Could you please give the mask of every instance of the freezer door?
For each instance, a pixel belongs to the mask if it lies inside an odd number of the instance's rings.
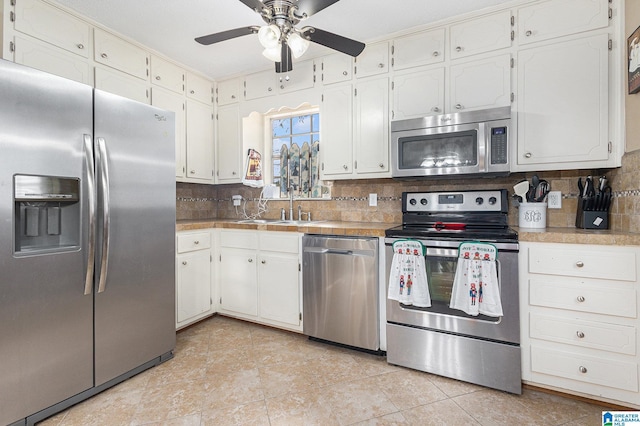
[[[98,191],[98,217],[95,301],[95,381],[98,386],[174,349],[175,345],[175,183],[174,114],[114,95],[95,90],[94,95],[95,119],[95,136]]]
[[[0,60],[0,322],[0,425],[10,424],[92,387],[93,381],[93,293],[85,294],[87,219],[87,162],[92,161],[84,150],[85,135],[90,142],[92,131],[92,91],[90,87],[22,66]],[[51,182],[62,178],[69,182],[80,182],[80,200],[67,202],[77,207],[68,211],[51,201],[14,201],[15,176],[49,176]],[[16,242],[22,239],[38,241],[39,249],[30,251]],[[73,234],[74,244],[59,244],[60,236],[68,232]],[[29,208],[28,227],[21,222],[20,211]],[[33,194],[21,194],[33,198]]]

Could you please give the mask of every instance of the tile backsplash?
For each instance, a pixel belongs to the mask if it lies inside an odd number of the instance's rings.
[[[304,212],[310,211],[314,220],[331,220],[390,223],[396,224],[401,222],[401,197],[403,191],[449,191],[475,189],[506,189],[513,195],[513,185],[524,179],[530,179],[534,172],[514,173],[507,177],[487,178],[407,180],[382,179],[337,181],[331,182],[331,198],[326,200],[294,200],[295,211],[300,203]],[[550,182],[552,190],[562,191],[562,208],[547,210],[547,227],[574,227],[578,194],[577,181],[578,177],[607,175],[613,188],[614,200],[610,213],[610,228],[617,231],[636,232],[640,224],[640,150],[624,155],[622,168],[602,170],[577,170],[540,172],[537,176]],[[245,210],[248,215],[256,214],[260,190],[239,184],[225,185],[205,185],[177,183],[177,219],[231,219],[242,218],[241,208],[236,209],[232,204],[231,197],[239,193],[246,201]],[[268,200],[267,211],[262,214],[262,218],[279,219],[281,208],[289,209],[288,200]],[[509,205],[509,221],[512,226],[517,226],[519,212],[514,202]],[[369,193],[377,193],[377,206],[369,207]]]

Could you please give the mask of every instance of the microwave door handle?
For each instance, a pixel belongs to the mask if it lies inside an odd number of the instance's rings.
[[[87,171],[88,211],[88,229],[87,266],[86,270],[84,295],[88,295],[92,293],[94,274],[95,256],[96,234],[96,196],[95,179],[94,160],[93,141],[91,135],[84,134],[83,137],[84,142],[85,164]]]

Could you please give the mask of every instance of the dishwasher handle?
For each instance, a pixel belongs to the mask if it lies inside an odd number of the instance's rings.
[[[306,253],[329,254],[345,255],[360,256],[368,256],[373,257],[375,253],[371,250],[362,250],[340,249],[329,248],[317,247],[306,247],[302,250]]]

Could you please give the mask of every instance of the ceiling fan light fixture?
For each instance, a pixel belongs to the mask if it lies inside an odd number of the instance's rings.
[[[293,32],[288,35],[287,39],[287,43],[291,50],[293,57],[297,59],[305,53],[309,47],[310,41],[296,33],[297,32]]]
[[[258,32],[258,38],[260,42],[265,49],[270,49],[274,48],[278,46],[280,41],[281,33],[280,29],[276,25],[272,24],[271,25],[261,26]]]
[[[265,49],[262,53],[265,57],[274,62],[280,62],[281,60],[281,49],[279,45],[273,48],[271,48]]]

